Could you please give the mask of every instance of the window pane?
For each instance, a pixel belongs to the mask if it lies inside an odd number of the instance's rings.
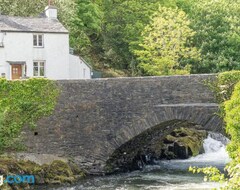
[[[40,67],[40,76],[45,76],[45,72],[44,74],[45,70],[44,72],[44,67]]]
[[[38,45],[37,40],[37,35],[33,35],[33,45],[36,46]]]
[[[34,62],[34,67],[38,67],[38,62]]]
[[[38,44],[39,46],[43,46],[43,36],[42,35],[38,35]]]
[[[40,62],[40,76],[45,76],[44,62]]]
[[[38,76],[38,67],[34,67],[33,70],[33,74],[34,76]]]

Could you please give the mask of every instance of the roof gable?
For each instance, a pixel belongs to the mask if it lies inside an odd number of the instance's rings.
[[[16,32],[34,32],[53,33],[68,33],[68,30],[56,19],[43,18],[23,17],[14,17],[10,16],[0,15],[0,29],[1,31]]]

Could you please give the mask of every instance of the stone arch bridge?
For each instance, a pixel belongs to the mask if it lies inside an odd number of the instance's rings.
[[[219,108],[214,98],[214,95],[204,83],[205,80],[214,80],[216,75],[190,75],[188,76],[150,77],[128,78],[99,79],[95,80],[61,81],[58,82],[61,92],[57,106],[52,116],[40,120],[36,131],[26,131],[26,144],[30,153],[51,154],[60,156],[73,158],[82,167],[91,173],[97,173],[102,172],[106,162],[113,152],[125,143],[129,141],[143,132],[156,126],[160,126],[163,132],[172,127],[176,127],[176,125],[169,126],[166,122],[189,122],[210,131],[221,131],[223,122],[216,114]]]

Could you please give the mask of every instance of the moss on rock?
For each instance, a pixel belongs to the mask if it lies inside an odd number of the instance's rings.
[[[204,152],[203,147],[203,143],[207,136],[207,131],[203,130],[201,126],[186,122],[182,121],[175,121],[167,123],[165,128],[160,125],[155,128],[147,130],[124,144],[115,151],[107,161],[104,169],[106,173],[113,173],[126,172],[141,169],[146,165],[154,164],[156,160],[167,159],[186,159]],[[177,129],[176,126],[180,126]]]
[[[175,130],[169,135],[168,134],[164,140],[165,141],[170,141],[168,142],[178,143],[179,146],[183,146],[187,148],[186,149],[190,150],[191,152],[190,156],[196,156],[201,153],[202,153],[203,146],[203,142],[207,137],[207,132],[204,130],[199,130],[187,128],[180,128]]]
[[[48,165],[47,164],[43,165],[42,166],[30,161],[25,161],[21,160],[19,161],[13,158],[7,157],[0,157],[0,174],[5,176],[8,175],[34,175],[35,179],[35,184],[55,184],[72,183],[77,181],[85,176],[85,174],[75,163],[74,166],[74,170],[72,169],[73,163],[68,163],[61,161],[57,160]],[[30,188],[28,184],[24,183],[25,184],[21,184],[9,186],[8,184],[4,184],[4,189],[28,189]]]

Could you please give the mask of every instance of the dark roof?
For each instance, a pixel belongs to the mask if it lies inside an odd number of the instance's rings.
[[[10,16],[0,15],[0,31],[13,32],[34,32],[53,33],[68,33],[68,30],[56,19],[45,18],[25,17],[14,17]]]

